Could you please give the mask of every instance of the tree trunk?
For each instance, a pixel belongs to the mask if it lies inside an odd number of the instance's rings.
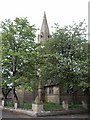
[[[87,102],[88,114],[90,114],[90,91],[88,87],[85,92],[87,97]]]
[[[7,105],[7,99],[8,95],[12,89],[8,89],[8,87],[6,92],[4,92],[4,89],[2,89],[2,93],[4,97],[5,105]]]
[[[19,103],[18,96],[17,96],[15,88],[13,88],[13,92],[15,101],[13,102],[17,102],[19,108]]]
[[[60,105],[62,101],[61,100],[61,87],[59,85],[59,103]]]

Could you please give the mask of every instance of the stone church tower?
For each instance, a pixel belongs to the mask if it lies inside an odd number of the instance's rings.
[[[48,25],[46,15],[44,11],[44,13],[43,20],[41,28],[40,33],[38,36],[38,41],[39,43],[48,39],[49,37],[50,39],[50,34]]]

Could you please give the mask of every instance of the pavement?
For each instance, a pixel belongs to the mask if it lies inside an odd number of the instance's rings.
[[[77,109],[74,110],[68,110],[54,111],[42,111],[39,113],[37,113],[31,110],[32,109],[28,110],[25,110],[17,108],[17,109],[12,108],[8,108],[4,107],[4,109],[1,105],[0,108],[0,109],[12,112],[15,112],[20,114],[24,114],[34,117],[40,117],[53,116],[63,115],[67,115],[80,114],[87,114],[87,111],[83,109],[81,110],[77,110],[79,109],[76,110]]]
[[[4,119],[5,120],[6,117],[6,120],[9,118],[9,120],[13,120],[11,119],[14,118],[18,120],[17,118],[19,118],[21,120],[53,120],[51,119],[56,120],[62,120],[60,119],[64,120],[68,120],[66,119],[73,120],[89,120],[88,117],[88,115],[86,114],[82,114],[68,115],[64,115],[52,116],[38,117],[31,117],[30,115],[22,114],[17,112],[16,114],[16,112],[12,112],[5,110],[3,110],[2,113],[2,117],[3,119],[2,120]]]
[[[21,113],[16,112],[7,110],[2,110],[2,118],[32,118],[30,117],[32,116],[28,115]]]

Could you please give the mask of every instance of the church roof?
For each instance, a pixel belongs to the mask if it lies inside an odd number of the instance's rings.
[[[41,28],[41,31],[39,32],[50,35],[49,29],[46,16],[46,13],[44,12],[43,20]]]
[[[49,37],[50,39],[50,34],[48,25],[46,15],[45,11],[44,13],[43,20],[41,28],[40,33],[38,37],[38,42],[40,42],[48,39]]]

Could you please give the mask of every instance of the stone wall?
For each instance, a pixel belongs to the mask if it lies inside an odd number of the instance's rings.
[[[37,93],[29,92],[24,92],[24,102],[30,102],[30,103],[34,102],[37,95]]]
[[[85,101],[87,99],[83,92],[82,91],[78,91],[77,94],[74,94],[74,98],[71,94],[67,94],[62,91],[59,99],[59,88],[54,86],[53,89],[53,93],[49,93],[49,87],[46,88],[45,100],[49,102],[57,103],[61,102],[62,104],[62,101],[68,101],[70,103],[74,100],[76,102],[81,103],[83,99]]]
[[[48,102],[59,103],[59,96],[54,94],[55,95],[47,95],[46,98],[47,103]]]
[[[2,89],[0,87],[0,101],[1,101],[3,96],[2,93]]]
[[[24,102],[24,90],[22,89],[17,89],[16,91],[18,98],[20,102]]]
[[[70,104],[72,101],[72,95],[67,94],[69,95],[67,95],[63,93],[63,90],[60,96],[60,99],[59,96],[59,88],[54,86],[53,89],[52,91],[51,89],[52,92],[49,91],[49,87],[45,88],[45,101],[56,103],[59,103],[59,100],[62,104],[62,101],[68,101]],[[18,98],[20,102],[26,102],[33,103],[34,102],[36,97],[37,97],[37,90],[32,92],[26,92],[22,89],[18,89],[16,90]],[[86,101],[86,99],[87,99],[85,95],[80,91],[79,93],[78,91],[78,93],[75,99],[77,99],[74,101],[77,101],[81,103],[81,101]],[[13,98],[12,95],[13,97],[13,93],[11,91],[8,97],[11,98]]]
[[[20,102],[30,102],[30,103],[34,102],[35,99],[37,95],[37,92],[33,91],[35,92],[27,92],[22,89],[17,89],[17,94]]]
[[[54,93],[49,93],[49,88],[50,87],[46,88],[45,100],[48,102],[59,103],[59,88],[57,87],[53,87],[53,91],[52,92]]]

